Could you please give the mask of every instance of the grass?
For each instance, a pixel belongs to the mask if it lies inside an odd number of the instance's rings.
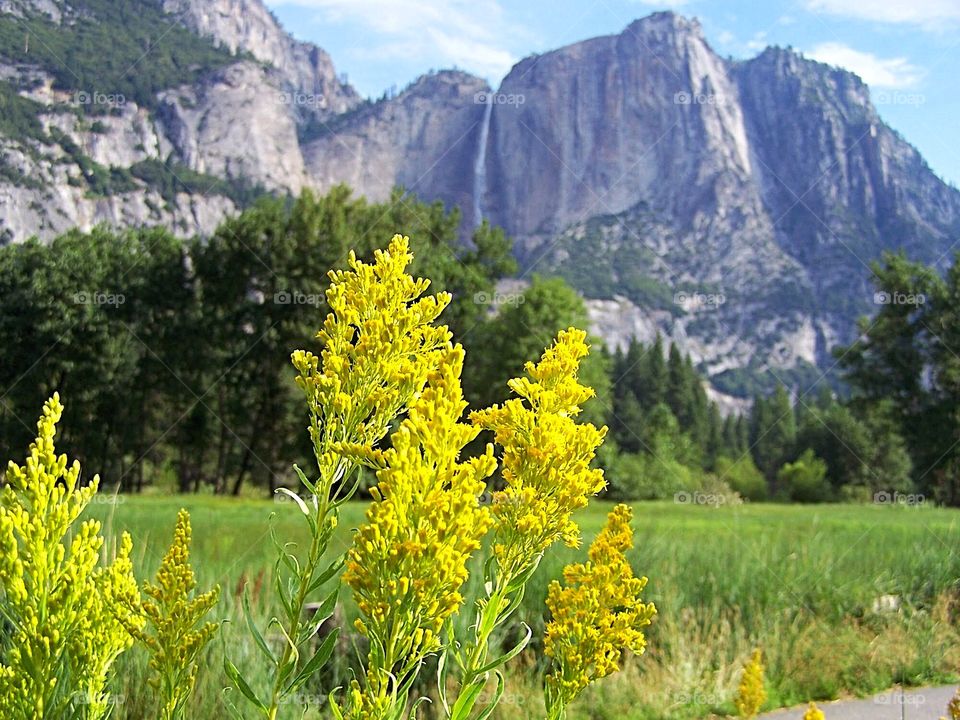
[[[960,661],[960,638],[957,631],[960,522],[960,513],[946,509],[847,505],[813,506],[750,505],[715,508],[644,502],[636,506],[636,546],[631,556],[635,569],[650,577],[647,595],[659,608],[644,657],[625,661],[623,672],[596,685],[571,712],[571,719],[669,720],[730,715],[739,669],[755,646],[764,649],[770,708],[801,702],[877,692],[899,682],[914,685],[954,681]],[[267,529],[272,512],[279,538],[305,540],[305,527],[294,504],[204,497],[120,497],[116,504],[98,503],[92,513],[104,521],[108,537],[127,529],[133,534],[140,577],[153,573],[169,540],[178,507],[187,507],[193,518],[195,563],[202,588],[217,582],[224,587],[219,616],[233,621],[223,627],[222,643],[212,648],[199,683],[197,717],[226,717],[221,655],[225,651],[254,678],[258,661],[239,620],[239,587],[247,580],[256,615],[270,617],[269,581],[274,556]],[[537,641],[513,665],[498,718],[543,717],[538,683],[542,665]],[[521,611],[507,634],[518,634],[520,620],[532,625],[535,638],[542,637],[544,597],[549,580],[582,552],[560,547],[547,555],[530,584]],[[123,700],[114,716],[120,720],[149,716],[143,656],[130,652],[122,658],[116,691]],[[350,679],[352,636],[325,682],[306,691],[304,698],[318,704],[329,688]],[[598,501],[578,516],[586,541],[598,531],[611,504]],[[363,516],[362,502],[347,507],[337,542],[342,550],[349,541],[349,531]],[[901,608],[893,613],[874,610],[877,599],[895,595]],[[347,600],[342,619],[346,627],[355,611]],[[296,707],[290,707],[287,717],[300,717]]]

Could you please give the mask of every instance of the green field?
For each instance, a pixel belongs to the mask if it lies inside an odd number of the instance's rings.
[[[635,570],[650,577],[647,595],[660,611],[648,636],[649,650],[640,660],[628,659],[624,671],[590,689],[570,714],[575,718],[698,718],[730,713],[739,668],[754,646],[764,648],[770,708],[805,701],[878,691],[900,681],[912,685],[955,681],[960,661],[960,556],[960,512],[929,507],[752,505],[715,508],[659,503],[636,504],[636,546],[630,555]],[[305,528],[295,504],[205,497],[120,497],[112,504],[103,496],[91,512],[103,521],[108,539],[125,529],[133,534],[139,576],[153,574],[168,542],[179,506],[193,514],[194,560],[202,587],[219,582],[224,593],[217,613],[226,620],[221,643],[214,643],[199,684],[196,717],[227,717],[224,704],[235,696],[223,693],[222,653],[226,650],[248,677],[256,677],[256,657],[238,620],[239,588],[247,581],[255,613],[266,619],[271,614],[269,590],[274,555],[268,531],[272,513],[279,538],[305,539]],[[539,642],[515,661],[497,718],[543,717],[538,685]],[[520,616],[508,632],[517,633],[521,619],[541,635],[546,583],[582,552],[561,548],[551,552],[530,584]],[[135,651],[120,659],[116,719],[147,717],[144,658]],[[329,688],[350,678],[352,634],[332,670],[305,697],[321,697]],[[610,505],[599,501],[578,516],[587,541],[598,530]],[[362,517],[364,504],[355,502],[342,517],[341,548],[349,542],[349,531]],[[354,613],[347,598],[344,625]],[[296,707],[289,707],[287,717],[301,717]]]

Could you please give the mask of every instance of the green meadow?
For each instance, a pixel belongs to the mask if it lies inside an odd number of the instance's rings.
[[[960,513],[931,507],[761,504],[715,507],[655,502],[635,504],[635,547],[629,556],[636,571],[650,578],[646,594],[659,607],[644,656],[626,659],[624,672],[595,684],[572,709],[573,718],[701,718],[730,715],[739,669],[754,647],[763,649],[767,673],[768,709],[810,700],[869,694],[899,683],[915,685],[956,680],[960,659],[957,619],[960,608]],[[224,718],[236,696],[227,690],[221,662],[225,651],[248,677],[256,678],[259,659],[244,626],[240,597],[246,588],[254,614],[263,626],[272,614],[271,587],[275,557],[270,530],[285,542],[305,541],[306,526],[295,503],[242,499],[232,500],[203,496],[159,497],[101,496],[90,512],[103,522],[109,544],[124,530],[133,535],[138,576],[155,573],[180,507],[190,510],[194,534],[193,558],[201,588],[219,583],[223,594],[216,613],[224,623],[219,641],[212,644],[198,684],[196,717]],[[554,547],[544,559],[525,596],[523,606],[506,631],[505,642],[520,637],[523,622],[533,627],[535,641],[511,666],[506,693],[495,718],[543,717],[539,681],[543,668],[541,645],[546,587],[567,562],[581,558],[611,505],[599,500],[577,516],[586,542],[579,550]],[[326,717],[322,704],[327,693],[360,669],[356,654],[363,649],[351,625],[355,610],[344,594],[338,657],[321,678],[298,697],[312,707],[306,717]],[[121,657],[115,717],[124,720],[148,714],[145,659],[137,649]],[[366,506],[359,501],[345,508],[337,545],[345,550]],[[301,717],[301,708],[291,704],[284,717]]]

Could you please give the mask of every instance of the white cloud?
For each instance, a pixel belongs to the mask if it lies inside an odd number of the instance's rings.
[[[752,51],[759,51],[765,49],[769,44],[766,31],[761,31],[755,33],[751,39],[746,44],[747,48]]]
[[[943,23],[951,25],[960,22],[960,2],[955,0],[806,0],[806,6],[808,10],[859,19],[879,22],[917,25],[930,30],[943,29]]]
[[[910,63],[907,59],[902,57],[888,58],[880,58],[870,53],[859,51],[840,43],[831,42],[818,45],[806,54],[815,60],[849,70],[857,74],[869,85],[876,88],[906,89],[914,86],[922,79],[923,71]]]
[[[718,44],[726,46],[732,45],[736,43],[736,37],[733,33],[728,30],[723,30],[718,33],[717,38]]]
[[[368,56],[409,59],[413,57],[428,59],[439,68],[453,65],[488,78],[496,85],[518,59],[508,48],[508,38],[503,28],[508,27],[503,9],[496,0],[369,0],[275,0],[270,4],[295,6],[316,10],[325,23],[356,23],[371,30],[371,34],[357,50]]]

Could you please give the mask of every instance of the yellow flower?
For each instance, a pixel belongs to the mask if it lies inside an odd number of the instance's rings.
[[[803,716],[802,720],[825,720],[824,712],[820,711],[814,702],[810,702],[808,707]]]
[[[437,368],[430,373],[427,385],[391,439],[392,446],[381,454],[383,467],[377,472],[378,485],[371,491],[374,499],[350,549],[343,579],[351,587],[362,616],[357,628],[372,641],[365,691],[354,688],[352,716],[366,718],[390,717],[405,706],[407,683],[416,673],[425,657],[441,648],[440,633],[444,623],[462,604],[461,588],[468,577],[467,562],[479,546],[491,523],[489,510],[478,503],[488,477],[497,465],[490,445],[482,455],[462,462],[457,459],[463,447],[477,436],[480,429],[459,421],[465,407],[460,382],[464,354],[460,346],[445,349]]]
[[[447,327],[431,325],[450,301],[448,292],[424,297],[430,281],[409,276],[405,271],[412,259],[408,238],[396,234],[386,250],[376,250],[374,264],[361,263],[351,251],[348,270],[330,271],[332,284],[325,294],[330,311],[317,337],[324,345],[320,356],[298,349],[291,358],[299,374],[296,381],[305,393],[312,416],[310,431],[323,480],[338,481],[343,472],[342,458],[336,449],[350,449],[354,459],[362,460],[385,435],[391,422],[423,388],[429,370],[436,366],[438,356],[449,343],[451,335]]]
[[[767,696],[764,687],[764,668],[761,661],[761,650],[755,649],[750,660],[745,664],[734,703],[739,715],[746,718],[752,718],[756,716],[765,701]]]
[[[502,465],[505,490],[495,493],[492,507],[495,520],[494,552],[504,575],[517,575],[537,561],[543,551],[559,539],[574,548],[579,544],[579,529],[570,516],[605,486],[602,470],[589,467],[596,450],[603,441],[606,429],[576,422],[581,404],[593,395],[593,390],[580,384],[577,377],[580,361],[588,352],[584,331],[572,328],[559,333],[555,343],[545,351],[539,363],[527,363],[527,378],[512,379],[508,385],[518,396],[498,406],[472,413],[471,418],[476,425],[494,431],[496,442],[503,447]]]
[[[551,617],[545,632],[545,654],[554,660],[555,670],[547,678],[547,701],[552,717],[562,717],[564,708],[590,683],[617,671],[622,652],[627,649],[639,655],[644,652],[646,643],[643,628],[650,624],[656,612],[653,603],[642,603],[641,595],[647,583],[647,577],[636,578],[624,554],[634,545],[630,524],[632,512],[629,506],[620,504],[609,514],[606,525],[590,546],[588,563],[568,565],[564,570],[565,586],[554,580],[548,588],[547,604]]]
[[[941,720],[960,720],[960,690],[959,688],[948,704],[947,708],[948,718],[941,718]]]
[[[0,498],[0,589],[9,636],[0,651],[0,717],[28,720],[52,717],[104,718],[111,706],[106,688],[111,664],[133,642],[111,611],[106,598],[120,594],[137,594],[129,559],[132,544],[126,535],[115,563],[107,567],[98,567],[103,540],[98,522],[91,520],[73,526],[98,489],[98,476],[85,486],[79,485],[80,465],[76,462],[69,466],[66,455],[56,455],[54,439],[63,408],[56,393],[45,405],[25,465],[9,464]]]
[[[182,717],[195,685],[198,659],[218,628],[216,623],[202,623],[202,619],[219,600],[219,586],[203,594],[195,594],[196,582],[190,560],[191,529],[189,513],[182,508],[178,514],[173,541],[163,559],[156,577],[156,584],[145,583],[143,593],[148,599],[141,601],[138,595],[117,595],[112,598],[119,617],[132,636],[144,644],[150,653],[151,684],[159,691],[159,719],[170,720]]]

